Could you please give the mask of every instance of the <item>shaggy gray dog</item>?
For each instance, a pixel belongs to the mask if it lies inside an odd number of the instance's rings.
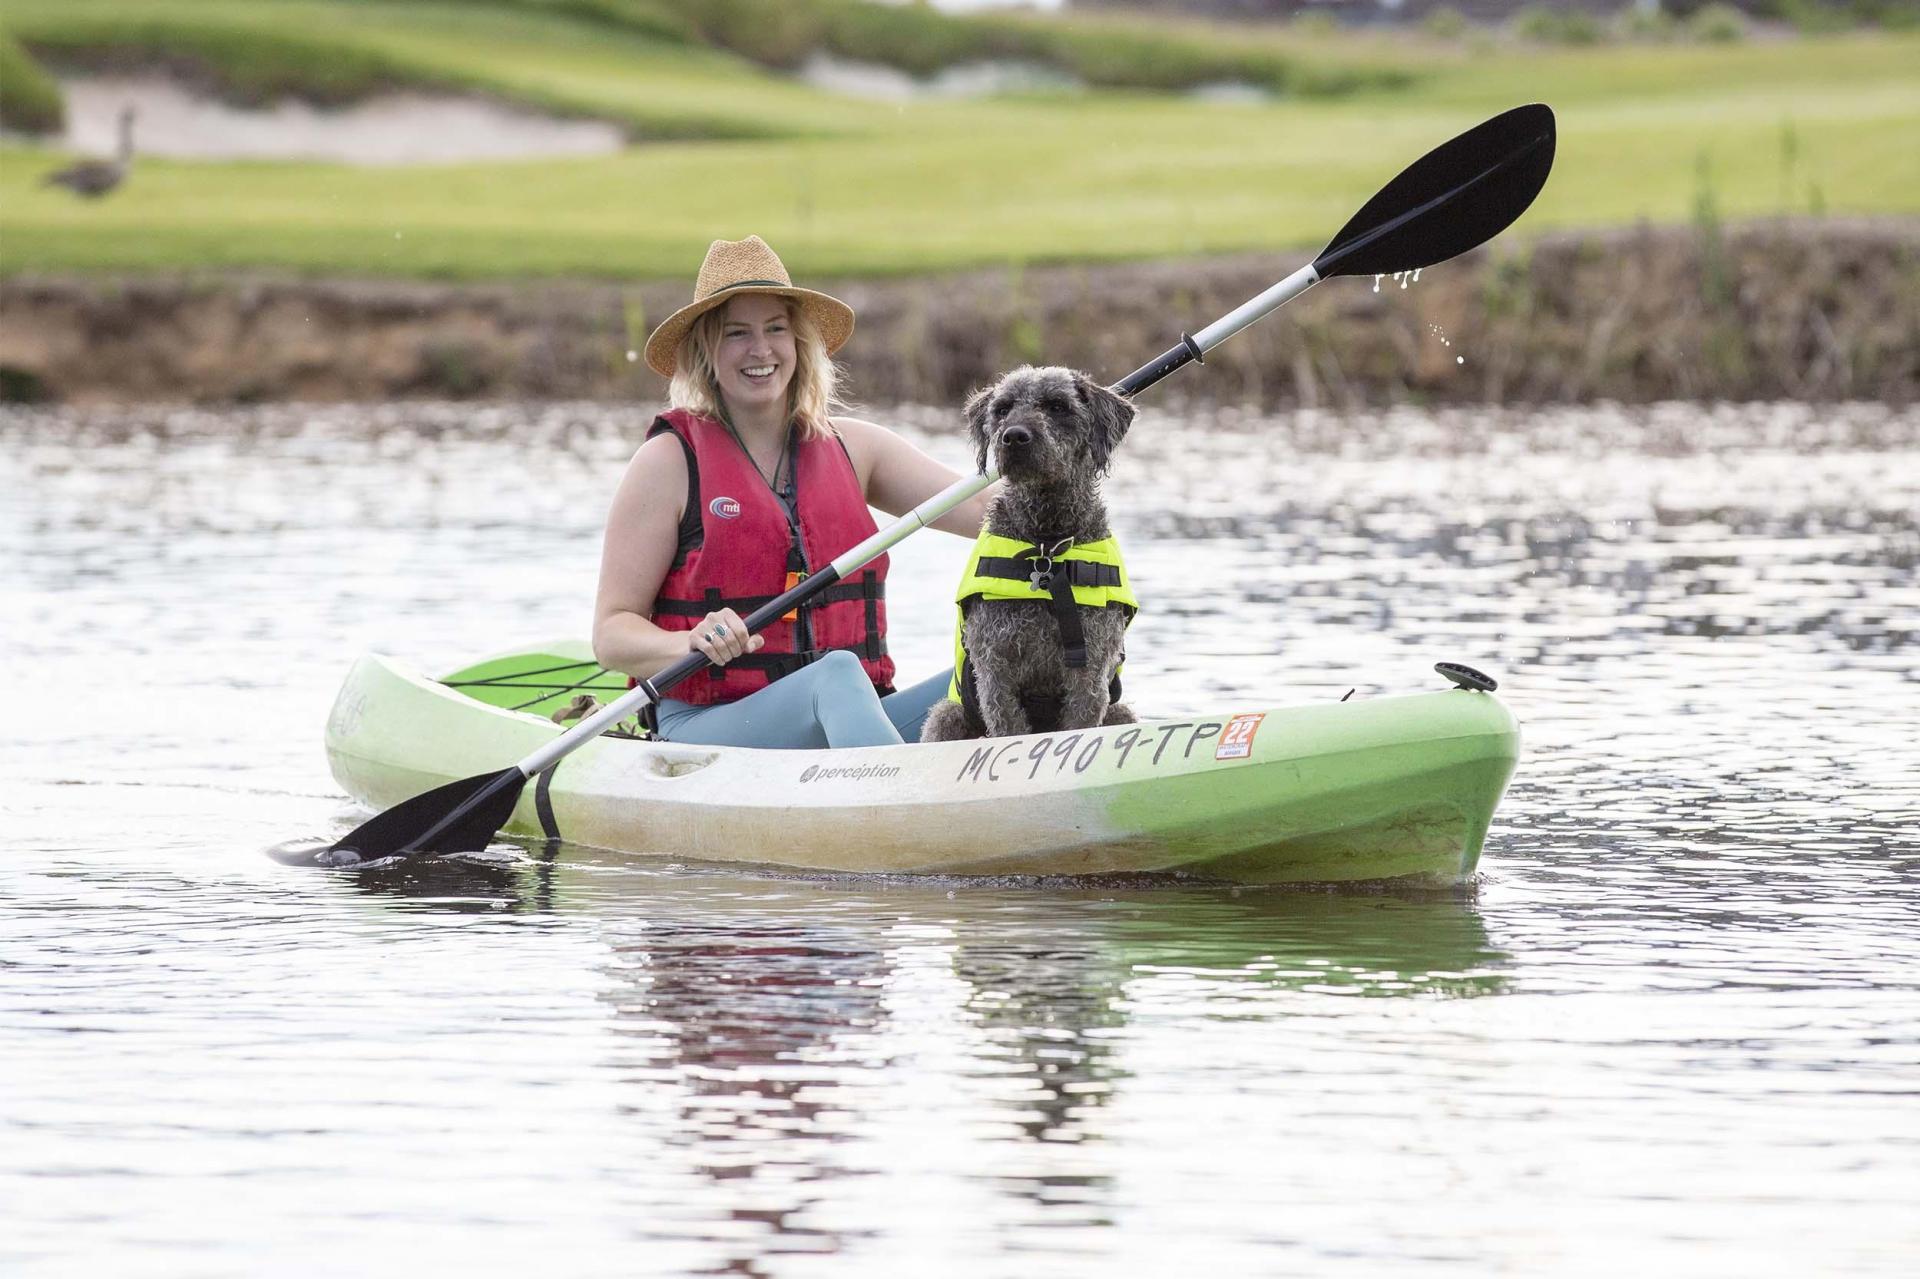
[[[1099,482],[1134,416],[1134,405],[1083,374],[1059,367],[1022,367],[970,398],[964,414],[982,472],[992,456],[1006,482],[989,509],[987,526],[994,534],[1052,548],[1066,541],[1083,545],[1111,536]],[[977,707],[949,701],[937,703],[925,721],[921,741],[1012,735],[1134,722],[1132,711],[1109,698],[1122,653],[1127,616],[1120,609],[1073,606],[1084,636],[1085,665],[1070,666],[1054,606],[1044,601],[975,599],[964,612],[963,635],[977,694]]]

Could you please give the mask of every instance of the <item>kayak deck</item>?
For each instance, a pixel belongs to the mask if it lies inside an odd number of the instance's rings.
[[[1473,872],[1491,819],[1518,756],[1518,727],[1507,708],[1488,694],[1456,691],[1159,720],[1092,730],[959,742],[813,751],[707,747],[607,736],[584,745],[526,788],[507,831],[636,853],[836,871],[998,876],[1172,872],[1250,883],[1336,882],[1411,877],[1451,883]],[[329,718],[325,743],[334,775],[355,800],[380,810],[447,781],[501,769],[564,731],[546,716],[586,690],[605,702],[625,691],[626,678],[600,670],[581,644],[549,644],[490,659],[435,682],[378,655],[363,656],[350,671]]]

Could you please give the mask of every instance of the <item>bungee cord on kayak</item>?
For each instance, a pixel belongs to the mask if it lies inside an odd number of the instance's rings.
[[[465,679],[450,679],[443,682],[445,686],[467,692],[496,689],[539,690],[541,695],[525,701],[508,704],[505,709],[516,711],[528,710],[566,694],[592,690],[604,690],[614,685],[595,681],[613,679],[612,674],[593,661],[577,661],[514,672],[510,675]],[[565,684],[529,682],[535,676],[581,670],[590,672],[582,678]]]

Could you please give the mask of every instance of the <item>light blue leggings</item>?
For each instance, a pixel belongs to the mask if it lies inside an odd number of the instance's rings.
[[[658,705],[659,736],[679,743],[786,749],[895,745],[918,739],[922,724],[931,706],[946,694],[952,675],[951,669],[885,697],[880,697],[853,652],[835,651],[743,699],[711,705],[695,705],[664,698]]]

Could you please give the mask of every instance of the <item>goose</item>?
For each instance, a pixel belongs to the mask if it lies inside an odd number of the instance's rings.
[[[85,160],[47,176],[42,185],[63,185],[81,197],[101,198],[122,184],[129,171],[133,156],[133,123],[136,112],[132,105],[127,105],[120,112],[119,148],[117,157],[112,160]]]

